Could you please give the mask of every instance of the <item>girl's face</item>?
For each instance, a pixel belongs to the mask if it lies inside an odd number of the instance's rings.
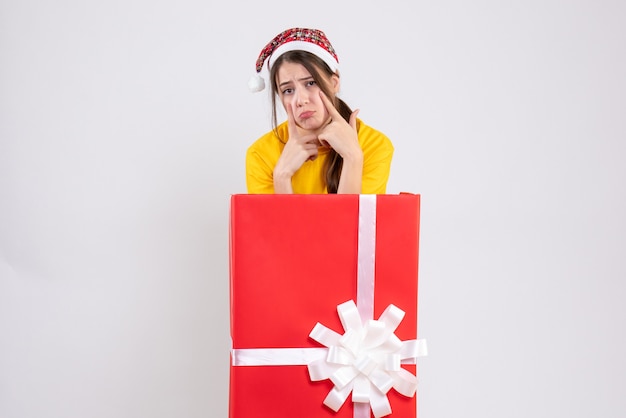
[[[329,119],[329,113],[324,104],[320,95],[321,89],[307,69],[301,64],[289,62],[283,62],[277,72],[277,77],[278,95],[286,111],[289,107],[293,113],[296,125],[307,131],[314,132],[326,125]],[[339,79],[336,75],[332,75],[328,81],[332,89],[333,93],[337,93],[339,89]]]

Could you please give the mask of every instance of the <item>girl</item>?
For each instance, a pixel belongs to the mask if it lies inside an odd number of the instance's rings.
[[[264,66],[269,70],[273,113],[273,130],[262,136],[248,148],[246,156],[246,179],[249,194],[274,193],[298,193],[319,194],[330,193],[385,194],[394,149],[390,140],[383,134],[357,119],[358,110],[352,111],[346,103],[336,96],[340,89],[337,54],[323,32],[317,29],[291,28],[277,35],[261,52],[256,64],[256,77],[250,80],[249,86],[252,91],[261,91],[264,87],[264,80],[259,76]],[[279,125],[276,112],[278,98],[287,114],[287,120]]]

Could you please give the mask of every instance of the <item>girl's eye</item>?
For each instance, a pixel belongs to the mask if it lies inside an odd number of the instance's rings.
[[[287,94],[291,94],[293,91],[293,89],[289,88],[285,89],[282,92],[283,95]]]
[[[317,83],[313,80],[309,81],[308,81],[306,85],[308,86],[312,86],[316,84]]]

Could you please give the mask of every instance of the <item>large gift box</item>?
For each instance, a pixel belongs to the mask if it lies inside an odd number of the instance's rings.
[[[232,348],[231,352],[229,418],[364,418],[386,416],[408,418],[416,416],[416,357],[424,354],[425,348],[417,336],[417,311],[419,218],[420,196],[413,194],[385,195],[250,195],[231,195],[230,230],[230,312]]]

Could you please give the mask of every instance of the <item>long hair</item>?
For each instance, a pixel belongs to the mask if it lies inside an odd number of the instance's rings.
[[[272,109],[272,122],[273,130],[282,142],[286,141],[279,137],[277,129],[278,124],[277,117],[277,107],[276,98],[278,95],[277,76],[277,72],[283,62],[287,62],[300,64],[307,69],[316,83],[331,101],[342,117],[348,122],[352,113],[351,108],[342,100],[336,96],[327,80],[334,74],[323,60],[311,53],[304,51],[297,50],[287,52],[282,55],[272,64],[270,72]],[[337,193],[343,162],[342,158],[332,147],[324,166],[324,175],[323,179],[326,183],[328,193]]]

